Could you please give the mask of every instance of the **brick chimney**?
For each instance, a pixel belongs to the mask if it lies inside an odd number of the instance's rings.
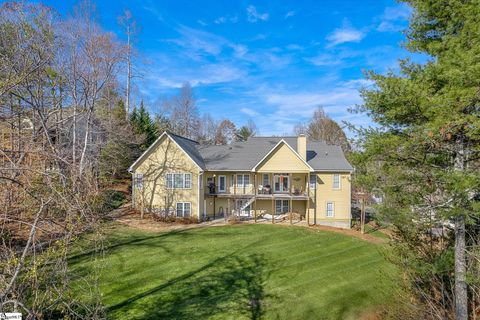
[[[297,138],[297,151],[301,158],[306,161],[307,157],[306,158],[307,150],[307,139],[305,135],[306,134],[300,134]]]

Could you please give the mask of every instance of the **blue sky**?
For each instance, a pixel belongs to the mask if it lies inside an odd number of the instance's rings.
[[[140,54],[138,59],[142,77],[135,80],[135,100],[144,99],[151,112],[160,112],[160,101],[177,92],[183,82],[188,81],[193,85],[200,112],[208,112],[218,119],[229,118],[240,126],[250,119],[255,121],[262,135],[290,134],[295,123],[308,120],[317,105],[322,105],[329,116],[340,122],[347,121],[357,125],[369,125],[368,117],[349,113],[348,108],[362,102],[357,91],[361,87],[367,85],[362,72],[367,69],[385,73],[389,68],[395,69],[399,58],[413,56],[399,45],[405,38],[403,34],[410,12],[409,8],[392,0],[332,1],[187,1],[183,0],[145,1],[97,1],[100,22],[105,29],[116,33],[123,39],[116,17],[129,8],[142,29],[135,44]],[[76,1],[44,1],[63,14],[71,10]]]

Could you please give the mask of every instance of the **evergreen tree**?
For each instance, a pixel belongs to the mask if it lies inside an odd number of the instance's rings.
[[[106,141],[100,152],[99,162],[100,176],[103,182],[108,183],[115,179],[121,179],[130,177],[127,170],[130,165],[140,155],[139,144],[141,140],[134,132],[133,128],[126,119],[126,111],[122,100],[118,100],[118,102],[113,108],[107,107],[102,107],[98,113],[98,117],[105,135]]]
[[[235,134],[237,142],[238,141],[247,141],[250,137],[254,135],[254,133],[246,126],[242,126],[241,128],[237,130]]]
[[[420,64],[405,60],[400,62],[400,70],[398,74],[390,72],[385,75],[369,72],[366,76],[375,83],[374,87],[361,91],[365,103],[356,110],[367,113],[381,128],[361,131],[364,152],[354,156],[357,166],[363,174],[357,178],[362,188],[382,190],[386,200],[379,210],[394,226],[393,259],[404,272],[407,287],[419,304],[424,306],[425,316],[432,318],[447,318],[466,319],[475,312],[467,307],[479,305],[479,266],[472,261],[478,261],[480,205],[476,199],[480,191],[480,177],[478,163],[480,151],[480,5],[478,1],[447,0],[443,1],[417,0],[404,0],[414,9],[407,34],[407,48],[412,51],[424,53],[432,57],[426,64]]]
[[[143,101],[141,101],[139,109],[135,108],[132,112],[130,117],[130,121],[136,133],[144,135],[144,141],[141,146],[142,151],[146,150],[158,137],[159,133],[158,133],[156,125],[152,120],[149,114],[144,105]]]

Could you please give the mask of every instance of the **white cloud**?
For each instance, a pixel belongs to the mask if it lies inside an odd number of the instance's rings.
[[[251,5],[246,9],[247,11],[247,20],[252,23],[254,23],[258,21],[258,20],[267,21],[269,18],[269,14],[267,13],[259,13],[256,8],[255,6]]]
[[[248,51],[248,47],[244,45],[240,44],[236,44],[231,46],[233,48],[235,57],[240,58],[244,57],[247,53]]]
[[[285,15],[284,19],[285,18],[286,19],[295,15],[297,13],[294,11],[288,11]]]
[[[208,24],[202,20],[199,19],[198,21],[197,19],[197,23],[203,26],[207,26]]]
[[[387,7],[384,12],[380,19],[380,22],[376,30],[380,32],[397,32],[405,28],[405,23],[408,19],[413,11],[408,5],[403,4],[393,7]]]
[[[144,6],[143,9],[149,12],[156,17],[158,21],[163,22],[165,22],[163,17],[162,15],[155,7],[151,6]]]
[[[226,15],[228,16],[222,16],[214,20],[214,23],[217,24],[224,24],[228,22],[233,23],[237,23],[238,21],[238,16],[232,16]]]
[[[227,18],[223,16],[221,17],[220,17],[214,20],[214,23],[217,24],[222,24],[227,22]]]
[[[290,50],[302,50],[305,49],[301,46],[297,44],[288,44],[286,48]]]
[[[391,20],[389,21],[396,20],[407,20],[410,16],[412,12],[412,10],[409,6],[405,4],[403,4],[393,7],[387,7],[384,12],[383,17],[386,20]]]
[[[191,50],[195,52],[206,53],[212,55],[216,55],[220,54],[223,49],[223,47],[227,44],[227,40],[224,38],[208,32],[199,30],[184,26],[180,26],[177,30],[182,37],[178,39],[169,40],[178,45]]]
[[[243,107],[245,108],[241,108],[240,111],[245,114],[252,117],[255,117],[260,115],[257,111],[253,110],[254,109]]]
[[[187,67],[178,67],[170,66],[157,70],[157,72],[148,77],[148,81],[158,87],[176,88],[180,88],[184,82],[188,82],[193,86],[226,83],[239,80],[246,77],[245,71],[232,65],[219,63],[220,64],[207,64],[193,70]]]
[[[359,42],[365,37],[365,33],[363,31],[353,28],[347,20],[344,20],[343,24],[341,28],[337,28],[330,34],[326,38],[329,42],[328,46],[333,46],[344,43],[351,42]]]
[[[304,59],[316,66],[331,66],[338,65],[343,62],[339,57],[331,54],[322,53],[314,57]]]
[[[198,60],[199,56],[207,54],[216,57],[220,56],[225,49],[232,49],[236,58],[241,58],[248,52],[248,48],[246,45],[233,43],[227,39],[218,35],[208,32],[184,26],[180,26],[177,31],[181,36],[180,38],[167,40],[185,49],[183,53],[191,58]]]
[[[358,89],[371,84],[362,79],[355,79],[346,82],[338,83],[336,87],[304,90],[294,90],[282,88],[277,88],[273,89],[266,87],[262,87],[258,90],[251,93],[259,97],[263,102],[271,111],[268,113],[262,113],[263,117],[256,118],[259,127],[262,133],[273,134],[278,134],[291,133],[295,124],[301,121],[308,121],[317,107],[321,105],[329,116],[341,124],[344,121],[349,121],[356,125],[364,125],[369,123],[369,118],[357,114],[354,118],[348,109],[362,102]]]

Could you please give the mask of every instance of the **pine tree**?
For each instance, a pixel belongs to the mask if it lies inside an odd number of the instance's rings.
[[[379,210],[393,223],[395,233],[393,261],[398,263],[405,272],[409,287],[418,300],[430,309],[425,313],[447,319],[455,313],[456,319],[468,319],[468,305],[478,305],[478,276],[469,279],[468,275],[478,275],[478,266],[468,262],[466,247],[478,249],[479,241],[478,227],[480,215],[479,205],[475,200],[480,191],[480,177],[478,163],[480,155],[480,42],[480,6],[478,1],[449,0],[445,1],[405,0],[414,10],[407,33],[407,48],[412,51],[424,53],[432,57],[426,64],[420,64],[405,60],[400,62],[400,70],[398,74],[391,72],[385,75],[369,72],[366,76],[376,84],[372,88],[363,90],[364,105],[358,107],[357,111],[366,113],[379,125],[381,129],[363,131],[361,135],[364,152],[356,158],[365,175],[358,178],[364,187],[381,189],[386,200]],[[445,234],[438,234],[438,227],[443,227]]]
[[[139,109],[135,108],[133,110],[130,117],[130,121],[134,129],[137,134],[144,134],[144,141],[141,146],[142,151],[146,150],[158,137],[159,134],[157,130],[156,125],[152,120],[149,113],[146,109],[144,105],[143,101],[141,101]]]

